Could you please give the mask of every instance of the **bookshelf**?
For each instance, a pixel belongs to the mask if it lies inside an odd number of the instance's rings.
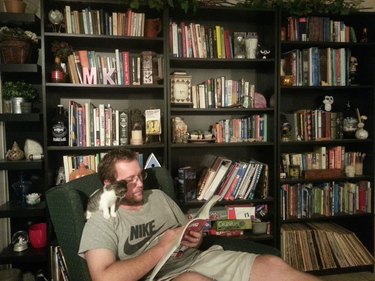
[[[169,132],[168,141],[169,146],[168,155],[172,175],[177,176],[179,167],[191,166],[197,170],[197,179],[202,171],[201,163],[206,153],[226,157],[233,162],[254,159],[268,164],[270,179],[269,185],[270,189],[267,199],[222,201],[218,205],[242,204],[267,205],[271,214],[271,232],[262,239],[258,237],[258,241],[272,245],[276,245],[275,228],[275,217],[274,213],[277,209],[274,199],[275,195],[273,178],[276,147],[275,140],[275,108],[269,104],[270,97],[276,94],[276,75],[277,61],[275,56],[277,47],[276,38],[276,10],[254,10],[216,7],[212,8],[201,8],[194,14],[184,14],[174,10],[170,12],[168,26],[171,30],[165,40],[172,43],[171,48],[168,52],[167,73],[184,72],[191,77],[192,96],[204,85],[206,92],[216,93],[211,99],[206,93],[205,101],[198,104],[194,103],[183,105],[172,103],[171,94],[167,97],[169,117],[170,122],[173,127],[173,119],[180,118],[186,123],[188,134],[198,130],[204,134],[221,121],[230,123],[234,120],[249,120],[256,117],[267,115],[266,136],[239,136],[236,142],[228,135],[219,140],[219,134],[214,133],[215,137],[214,141],[193,140],[188,138],[182,141],[175,137],[173,129]],[[253,59],[235,58],[234,45],[226,54],[226,58],[220,57],[215,41],[207,37],[215,38],[217,26],[221,28],[221,34],[227,34],[233,38],[235,32],[256,32],[260,43],[262,47],[271,50],[271,54],[265,59],[258,57]],[[242,79],[251,85],[255,85],[255,91],[263,94],[267,101],[267,106],[263,108],[237,106],[233,104],[244,102],[240,98],[231,102],[227,100],[229,95],[225,96],[224,91],[220,92],[218,88],[212,89],[209,84],[214,85],[221,83],[223,89],[227,83],[235,84]],[[193,32],[191,36],[198,30],[204,29],[205,39],[201,41],[202,48],[198,46],[189,52],[189,39],[182,39],[189,38],[189,33]],[[201,203],[197,199],[185,203],[188,208]],[[175,40],[173,33],[175,29],[182,34],[181,40]],[[247,142],[246,138],[254,138]]]
[[[371,21],[373,13],[354,13],[346,16],[328,15],[315,15],[315,17],[294,17],[281,13],[280,27],[287,31],[287,36],[280,43],[280,54],[281,66],[294,60],[287,72],[281,67],[279,93],[279,128],[284,127],[286,121],[292,125],[289,133],[279,131],[278,144],[278,165],[277,184],[280,189],[279,197],[281,238],[292,233],[287,231],[306,229],[307,225],[330,223],[339,227],[344,227],[355,234],[372,256],[374,252],[373,234],[363,229],[374,229],[373,211],[373,195],[370,195],[369,187],[373,190],[374,179],[373,174],[374,163],[372,155],[374,150],[374,140],[370,133],[367,139],[358,139],[354,136],[348,137],[343,134],[342,121],[347,101],[371,119],[374,102],[374,70],[373,65],[374,57],[371,50],[373,46],[373,34],[369,35],[367,42],[361,42],[362,31]],[[341,33],[341,41],[335,37],[341,32],[327,33],[325,39],[321,37],[323,33],[323,27],[313,34],[306,32],[313,40],[302,41],[303,35],[295,30],[305,30],[306,19],[311,22],[315,20],[321,21],[323,26],[331,20],[338,23],[331,23],[331,26],[347,26],[345,40],[345,32]],[[327,64],[319,57],[320,66],[314,71],[315,60],[307,55],[311,50],[318,50],[319,54],[329,53],[328,61],[332,50],[339,50],[344,57],[339,64],[336,58]],[[354,262],[346,265],[338,264],[331,267],[321,263],[307,269],[306,264],[293,263],[295,267],[312,272],[323,272],[335,268],[361,268],[369,263],[359,265]],[[363,163],[363,173],[359,172],[349,177],[346,171],[348,165],[354,165],[349,159],[366,153]],[[358,72],[351,81],[350,56],[354,56],[358,61]],[[326,115],[331,122],[326,123],[326,129],[319,132],[320,124],[314,116]],[[331,111],[327,114],[323,102],[327,96],[334,100]],[[288,166],[293,164],[299,166],[296,176],[292,177],[292,171]],[[282,76],[292,74],[294,83],[286,83]],[[297,235],[317,233],[311,230],[301,231]],[[369,121],[366,125],[369,131],[373,130],[373,122]],[[285,241],[281,239],[282,251],[286,252]],[[343,76],[339,76],[332,68],[342,72]],[[311,159],[318,159],[318,163],[311,163]],[[324,166],[315,166],[323,160]],[[320,252],[315,248],[319,260]],[[368,196],[367,201],[359,198]],[[353,32],[358,37],[354,41]],[[314,74],[319,79],[313,80]]]
[[[149,10],[133,11],[132,16],[126,7],[114,1],[110,2],[101,2],[83,1],[78,3],[74,1],[60,1],[56,3],[45,3],[44,8],[45,14],[51,9],[57,9],[72,16],[69,32],[56,33],[45,21],[45,28],[44,39],[46,48],[45,57],[45,71],[46,75],[44,93],[46,100],[46,111],[45,126],[47,133],[51,125],[48,121],[52,119],[54,113],[53,109],[59,104],[63,105],[68,114],[88,105],[85,112],[90,111],[87,119],[94,120],[93,110],[109,112],[107,120],[115,125],[115,114],[125,112],[127,116],[128,127],[126,132],[128,139],[120,143],[142,154],[145,162],[149,154],[154,153],[162,164],[166,166],[165,131],[166,126],[165,93],[164,79],[158,80],[154,77],[153,83],[147,83],[143,81],[136,81],[131,72],[126,79],[125,72],[141,65],[141,53],[148,50],[158,57],[163,58],[164,46],[163,36],[149,38],[142,35],[142,19],[138,18],[140,24],[126,24],[123,17],[135,17],[134,14],[142,15],[143,19],[152,18],[163,18],[163,13]],[[119,147],[120,142],[119,135],[109,133],[110,124],[102,126],[94,136],[94,125],[77,123],[75,133],[78,137],[65,146],[51,145],[47,135],[46,144],[48,169],[50,175],[48,179],[49,186],[54,186],[54,173],[63,163],[63,156],[73,156],[80,161],[87,155],[94,156],[97,162],[103,152]],[[69,80],[62,83],[53,83],[49,77],[52,69],[53,55],[50,51],[51,43],[57,40],[66,42],[71,45],[75,53],[79,55],[81,51],[87,52],[90,65],[85,71],[85,65],[79,65],[78,70],[81,76],[80,80]],[[141,113],[150,108],[160,109],[163,132],[158,142],[141,144],[132,144],[131,140],[132,110],[139,109]],[[125,68],[125,57],[124,53],[128,54],[130,68]],[[134,27],[132,32],[125,31],[125,26]],[[107,65],[98,64],[98,60],[112,63]],[[74,64],[67,63],[68,69],[75,69]],[[91,21],[85,21],[85,14],[92,17]],[[70,77],[74,77],[73,72],[68,71]],[[105,127],[109,135],[105,139]],[[89,135],[91,139],[79,137]],[[119,63],[120,56],[123,60],[123,64]],[[159,62],[164,69],[161,58]],[[95,170],[96,163],[91,168]],[[107,19],[111,17],[111,24]],[[79,114],[72,117],[79,118]],[[119,55],[116,59],[116,50]],[[72,122],[69,122],[72,131]],[[115,23],[118,19],[117,29]]]
[[[43,127],[42,123],[43,117],[40,103],[35,103],[31,113],[22,113],[20,114],[8,113],[2,110],[0,115],[2,142],[2,152],[3,158],[0,162],[2,188],[0,210],[0,216],[2,220],[3,237],[2,242],[4,247],[0,252],[0,264],[10,264],[21,269],[46,269],[45,265],[48,258],[48,251],[34,249],[30,246],[26,251],[19,253],[14,252],[10,239],[15,232],[22,230],[27,232],[30,225],[38,222],[45,221],[46,209],[45,202],[43,201],[36,205],[22,205],[18,194],[12,186],[19,180],[21,172],[32,183],[30,192],[44,193],[45,186],[43,180],[44,171],[43,160],[37,160],[33,161],[24,159],[15,161],[11,161],[5,158],[6,151],[11,148],[15,140],[23,152],[26,139],[32,139],[42,144],[43,142]],[[6,64],[2,63],[0,67],[0,77],[3,84],[6,81],[17,81],[21,75],[24,81],[30,83],[37,88],[40,96],[41,80],[41,68],[34,59],[22,64]],[[0,20],[1,26],[17,27],[34,32],[40,37],[41,33],[40,28],[40,20],[34,15],[29,13],[21,14],[16,14],[0,13]],[[37,48],[41,46],[39,41]]]

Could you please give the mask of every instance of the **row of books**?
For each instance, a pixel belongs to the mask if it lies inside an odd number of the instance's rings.
[[[285,117],[285,122],[289,123],[290,129],[287,136],[287,140],[295,141],[298,140],[304,141],[319,140],[326,140],[343,139],[343,113],[341,112],[325,111],[321,109],[301,109],[291,113],[283,113],[283,117]]]
[[[214,135],[217,143],[249,142],[266,142],[268,139],[267,125],[268,121],[268,114],[255,114],[253,115],[239,118],[225,119],[220,120],[212,125]]]
[[[94,146],[111,146],[126,145],[132,142],[130,135],[130,126],[135,125],[130,123],[132,116],[138,113],[138,109],[130,110],[122,110],[114,109],[110,104],[106,105],[102,104],[95,105],[89,101],[82,104],[74,100],[70,100],[68,110],[69,146],[89,147]],[[150,109],[144,111],[145,126],[138,129],[144,135],[160,135],[162,131],[161,120],[161,109]]]
[[[197,184],[197,191],[196,195],[198,200],[208,200],[215,194],[220,195],[223,200],[233,200],[242,199],[240,200],[259,198],[266,198],[268,195],[268,165],[255,160],[243,161],[233,161],[225,157],[207,154],[202,161],[203,167],[200,177]]]
[[[350,84],[349,77],[349,68],[350,64],[349,60],[351,55],[350,49],[342,48],[325,48],[311,47],[306,49],[297,49],[289,51],[283,54],[281,61],[282,75],[288,75],[293,77],[293,86],[347,86]]]
[[[346,182],[326,182],[318,184],[309,183],[287,184],[283,184],[280,189],[281,207],[281,219],[306,218],[310,218],[316,216],[333,216],[343,214],[371,213],[371,208],[372,190],[370,181],[361,181],[356,183]]]
[[[298,17],[292,16],[287,18],[287,39],[290,41],[303,41],[346,42],[357,42],[357,39],[354,28],[351,26],[346,25],[343,21],[333,20],[327,17],[310,16],[306,17]]]
[[[88,155],[63,155],[63,168],[64,172],[65,182],[69,182],[69,177],[72,172],[77,169],[79,169],[81,163],[83,163],[85,167],[96,172],[97,172],[98,165],[103,157],[104,157],[106,153],[105,152],[101,152],[101,153],[92,154]],[[141,167],[143,167],[144,161],[143,156],[144,158],[143,153],[141,153],[137,152],[138,161],[139,161]],[[146,164],[149,159],[149,157],[146,162]]]
[[[70,281],[70,279],[65,259],[64,255],[60,246],[52,245],[50,247],[50,259],[51,277],[53,281]]]
[[[170,38],[170,52],[173,57],[194,58],[229,59],[238,57],[245,58],[245,40],[246,32],[233,32],[219,25],[212,26],[208,26],[198,23],[191,22],[190,24],[183,21],[179,24],[172,21],[169,26]],[[241,37],[241,40],[233,40],[237,37]],[[236,47],[236,44],[241,44],[241,46]]]
[[[151,51],[145,51],[139,54],[122,51],[116,48],[114,52],[100,52],[84,50],[79,50],[68,56],[67,70],[73,84],[99,84],[122,85],[158,84],[163,78],[163,56]]]
[[[69,118],[69,146],[89,147],[92,146],[102,146],[125,145],[129,143],[129,136],[128,131],[129,125],[129,113],[124,110],[122,111],[112,108],[110,104],[106,105],[100,104],[97,106],[90,102],[85,102],[83,105],[71,99],[69,102],[68,114]]]
[[[98,10],[92,9],[90,7],[79,10],[72,10],[70,6],[66,5],[64,9],[65,24],[66,28],[66,33],[73,34],[102,35],[125,36],[144,36],[145,20],[145,14],[143,13],[135,12],[130,9],[125,12],[109,12],[102,9]]]
[[[355,167],[356,164],[363,164],[363,159],[365,154],[357,151],[345,151],[345,146],[336,146],[330,147],[322,146],[318,146],[314,148],[314,152],[296,153],[282,153],[281,158],[282,167],[282,171],[288,175],[290,166],[299,166],[301,173],[308,170],[325,169],[336,169],[345,170],[346,167],[351,166]]]
[[[300,223],[288,224],[283,224],[281,228],[281,248],[282,258],[293,267],[302,271],[309,271],[326,269],[343,268],[375,264],[375,259],[367,249],[353,232],[337,224],[333,223],[318,222],[304,224]]]
[[[255,108],[255,85],[244,79],[243,78],[238,80],[226,79],[225,76],[215,78],[211,78],[203,82],[196,85],[192,85],[192,96],[193,108],[211,108],[234,107]]]

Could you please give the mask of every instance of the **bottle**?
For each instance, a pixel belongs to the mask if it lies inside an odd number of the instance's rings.
[[[63,107],[64,106],[60,104],[58,105],[57,106],[57,112],[55,116],[52,121],[51,132],[51,137],[52,143],[50,144],[54,145],[63,146],[68,145],[68,132],[67,119],[65,115],[65,111]]]
[[[51,72],[51,81],[55,83],[60,83],[64,81],[64,71],[61,65],[61,60],[59,57],[55,57],[55,62],[53,68]]]
[[[27,180],[25,175],[22,171],[19,176],[19,177],[18,181],[14,182],[12,185],[12,187],[16,194],[18,198],[18,202],[22,205],[20,206],[26,206],[27,204],[26,197],[30,192],[31,194],[32,182],[28,180]]]
[[[344,138],[350,139],[351,138],[355,138],[355,133],[357,129],[358,120],[357,120],[355,112],[352,107],[349,101],[346,104],[346,106],[345,110],[343,114],[343,134]]]

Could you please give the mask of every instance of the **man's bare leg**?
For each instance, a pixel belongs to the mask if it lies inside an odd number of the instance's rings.
[[[285,262],[280,258],[275,256],[267,255],[263,255],[256,258],[252,268],[251,275],[249,281],[260,281],[264,280],[271,281],[275,280],[276,281],[315,281],[322,280],[314,276],[297,270],[293,268]]]

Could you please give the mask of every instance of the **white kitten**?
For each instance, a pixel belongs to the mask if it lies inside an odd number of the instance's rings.
[[[92,213],[99,210],[103,210],[103,215],[105,219],[109,219],[111,217],[116,217],[116,213],[115,213],[118,208],[119,203],[121,199],[125,196],[127,189],[127,182],[122,180],[101,188],[97,190],[92,194],[91,194],[87,205],[86,218],[87,219],[91,218]]]

